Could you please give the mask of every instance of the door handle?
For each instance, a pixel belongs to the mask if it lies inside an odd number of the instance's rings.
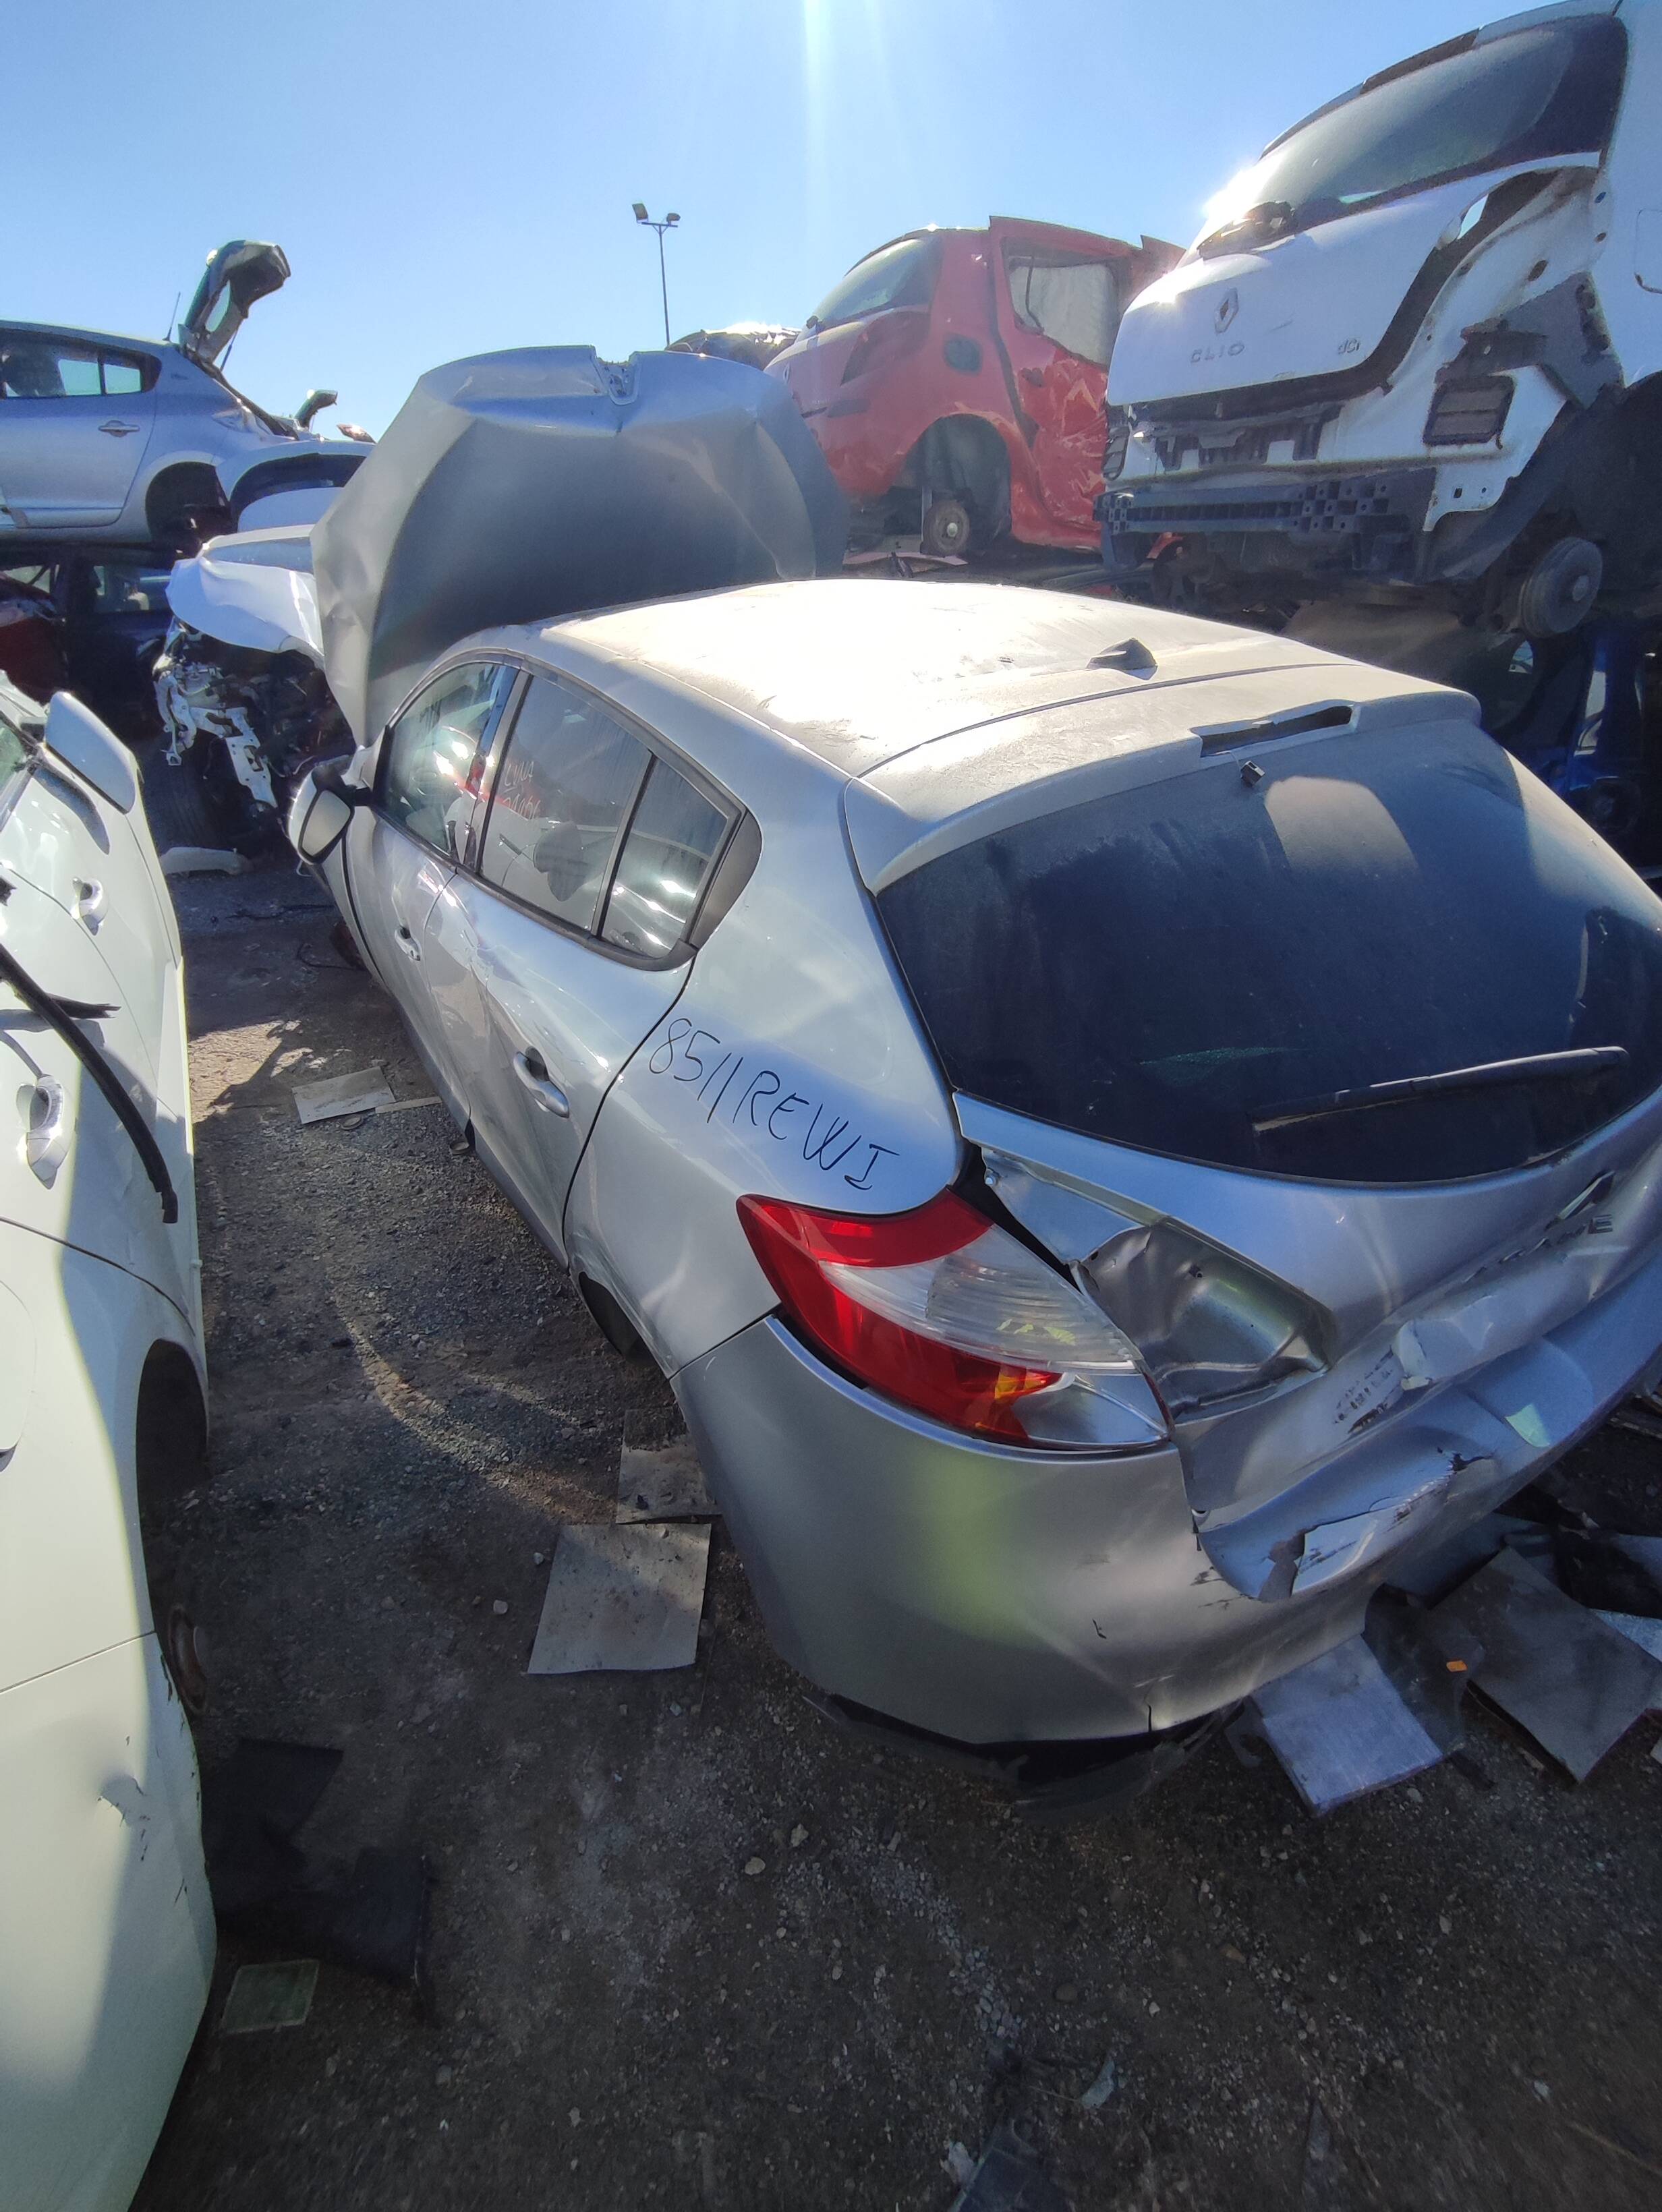
[[[69,1150],[73,1127],[65,1092],[56,1079],[42,1074],[31,1091],[24,1093],[26,1127],[25,1152],[26,1162],[40,1181],[50,1188]]]
[[[396,938],[400,950],[413,962],[418,964],[422,957],[420,949],[407,925],[399,924],[396,933]]]
[[[140,426],[136,423],[113,419],[99,425],[100,430],[104,434],[119,438],[138,433]]]
[[[540,1054],[533,1049],[515,1054],[512,1061],[515,1075],[524,1088],[528,1091],[539,1108],[561,1118],[569,1118],[570,1108],[568,1096],[549,1076],[546,1066]]]
[[[76,918],[94,935],[107,915],[108,902],[104,884],[96,879],[76,880],[75,887],[76,896],[73,909]]]

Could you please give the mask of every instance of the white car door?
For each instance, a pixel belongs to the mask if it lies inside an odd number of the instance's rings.
[[[612,709],[579,687],[539,674],[526,688],[501,760],[479,842],[478,869],[459,871],[430,914],[427,931],[454,1062],[469,1063],[467,1108],[479,1150],[555,1250],[563,1250],[563,1213],[575,1166],[607,1090],[639,1042],[674,1002],[687,975],[686,928],[740,811],[682,762],[673,763]]]
[[[357,808],[345,839],[344,864],[347,890],[363,944],[383,984],[398,1005],[429,1073],[458,1119],[460,1087],[444,1048],[444,1036],[423,965],[426,924],[435,901],[451,878],[474,810],[481,760],[503,702],[512,688],[514,672],[502,664],[472,661],[454,665],[434,678],[389,725],[380,742],[372,806]]]
[[[155,420],[157,362],[154,356],[117,350],[88,339],[11,329],[0,331],[0,497],[16,528],[68,531],[113,524],[121,516],[146,452]]]

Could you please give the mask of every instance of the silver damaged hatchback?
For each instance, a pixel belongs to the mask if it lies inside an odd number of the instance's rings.
[[[1662,1369],[1662,904],[1592,831],[1481,732],[1465,696],[1249,631],[1016,587],[828,580],[771,585],[476,635],[447,653],[345,773],[302,786],[290,821],[482,1158],[612,1329],[636,1334],[671,1380],[778,1648],[847,1715],[979,1747],[1141,1744],[1185,1729],[1356,1632],[1370,1595],[1409,1556],[1493,1508]]]

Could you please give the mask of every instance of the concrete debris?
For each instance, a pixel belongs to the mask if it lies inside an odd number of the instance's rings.
[[[691,1437],[684,1435],[659,1449],[636,1448],[625,1441],[621,1449],[615,1521],[619,1523],[710,1518],[716,1510],[708,1494]]]
[[[1598,1528],[1555,1530],[1552,1548],[1554,1578],[1567,1595],[1589,1608],[1662,1620],[1662,1539],[1628,1535]]]
[[[952,2208],[952,2212],[1069,2212],[1067,2200],[1045,2173],[1035,2151],[1008,2124],[1001,2124],[993,2133],[983,2153]]]
[[[277,1964],[243,1966],[234,1977],[221,2017],[220,2030],[223,2034],[239,2034],[303,2025],[309,2014],[319,1970],[317,1960],[304,1960]]]
[[[1472,1678],[1482,1694],[1520,1726],[1579,1782],[1586,1778],[1635,1723],[1662,1701],[1662,1663],[1562,1591],[1525,1558],[1508,1548],[1438,1608],[1437,1617],[1454,1621],[1476,1638],[1485,1653]]]
[[[1120,2085],[1120,2073],[1116,2061],[1111,2056],[1105,2059],[1099,2074],[1080,2098],[1081,2106],[1088,2110],[1099,2110],[1114,2094]]]
[[[1439,1763],[1445,1753],[1396,1690],[1367,1643],[1360,1635],[1258,1690],[1253,1701],[1258,1733],[1269,1742],[1309,1810],[1319,1815],[1379,1788],[1408,1778]]]
[[[690,1666],[695,1662],[708,1565],[709,1526],[639,1523],[624,1527],[569,1527],[563,1532],[551,1564],[542,1613],[527,1671],[534,1674],[560,1674],[591,1671],[658,1671]]]
[[[171,878],[205,874],[238,875],[247,872],[252,865],[246,856],[232,850],[189,846],[174,846],[159,856],[163,875]]]
[[[386,1079],[385,1070],[379,1066],[370,1070],[329,1078],[295,1086],[292,1093],[300,1122],[307,1125],[393,1105],[393,1095]]]
[[[1299,2212],[1359,2212],[1363,2200],[1341,2149],[1334,2127],[1318,2097],[1312,2097],[1300,2183]]]
[[[948,2177],[961,2191],[973,2179],[977,2162],[962,2142],[954,2142],[948,2144],[941,2167]]]
[[[1599,1607],[1588,1608],[1602,1621],[1644,1650],[1653,1659],[1662,1662],[1662,1620]]]

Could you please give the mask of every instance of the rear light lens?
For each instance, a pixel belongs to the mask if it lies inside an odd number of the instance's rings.
[[[885,368],[919,349],[928,338],[930,318],[927,309],[896,309],[878,314],[868,320],[849,351],[840,382],[846,384],[880,368]]]
[[[898,1216],[845,1218],[758,1196],[740,1199],[740,1221],[788,1317],[813,1345],[858,1382],[952,1427],[1026,1447],[1101,1453],[1144,1449],[1167,1437],[1166,1417],[1130,1340],[1065,1278],[953,1193],[945,1191],[921,1209]]]

